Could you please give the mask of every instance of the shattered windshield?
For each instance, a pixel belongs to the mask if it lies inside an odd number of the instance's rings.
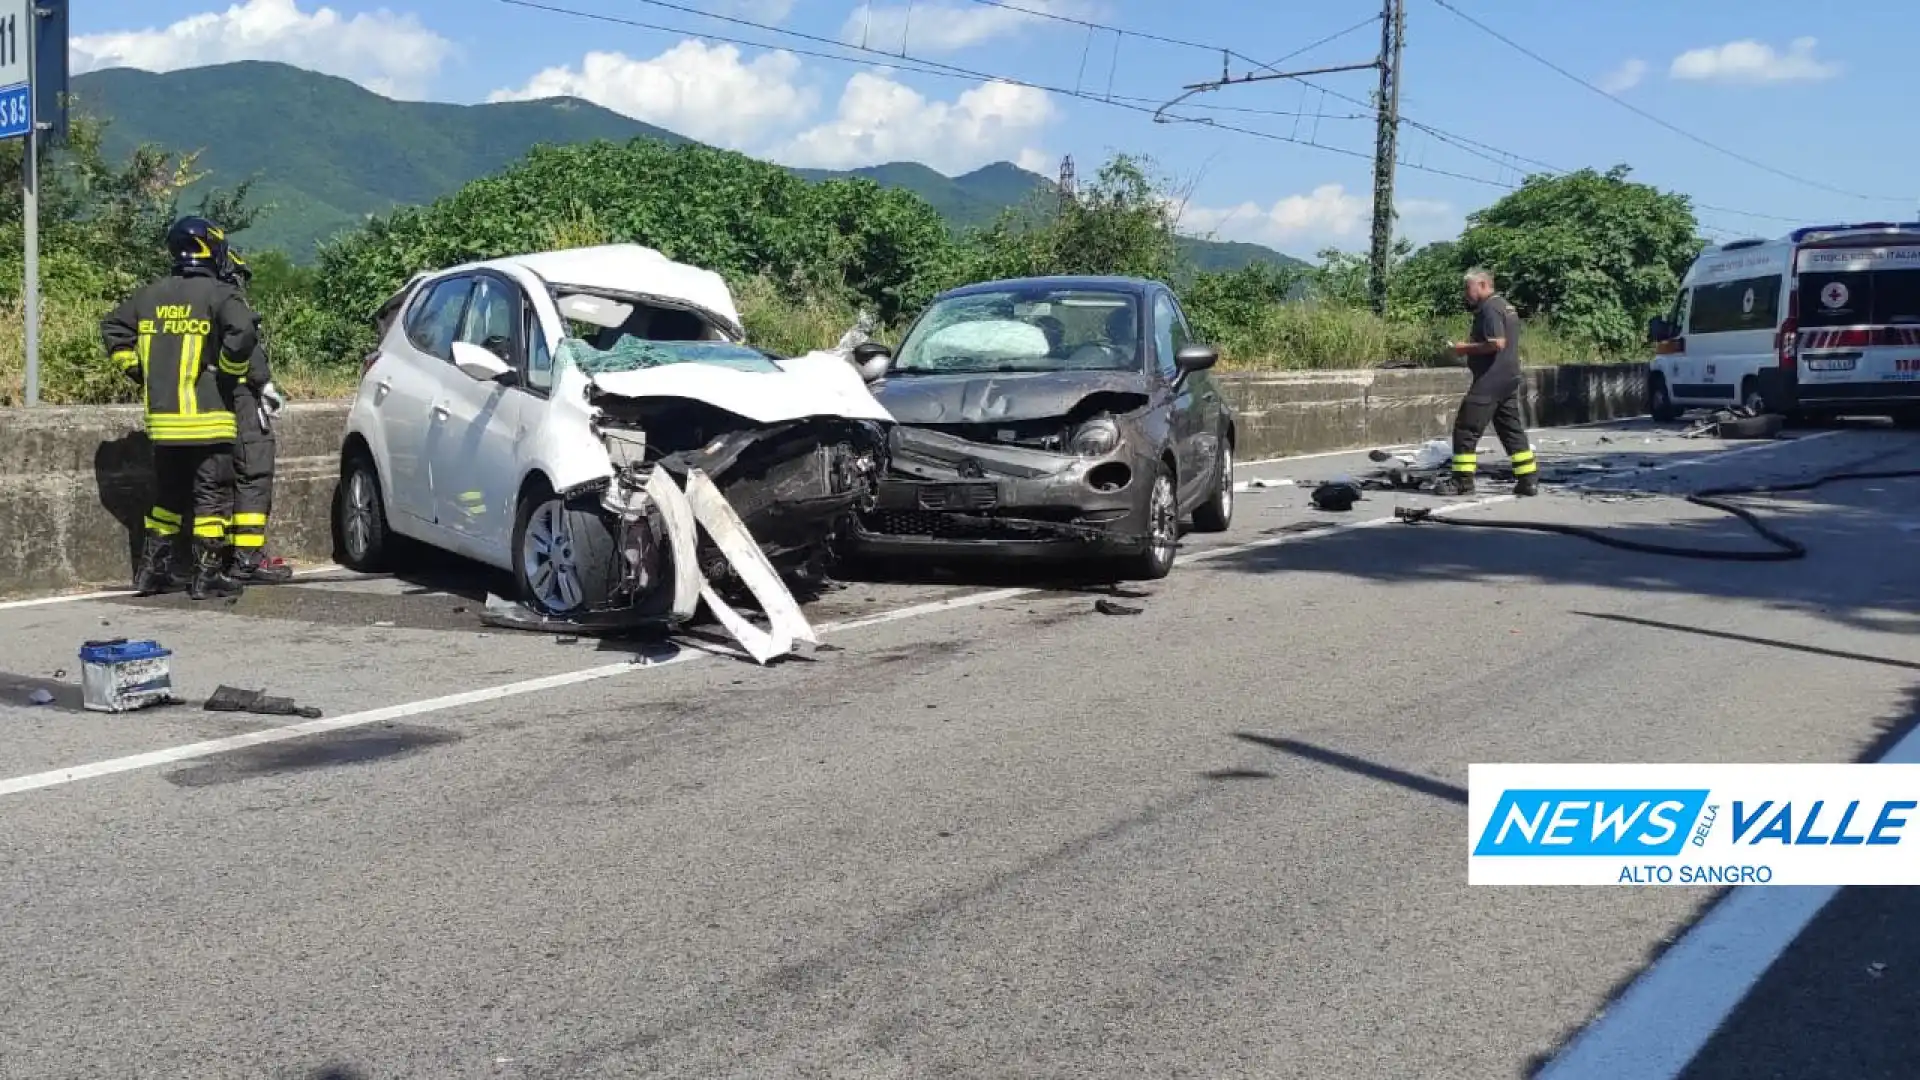
[[[570,337],[563,340],[560,349],[561,362],[571,364],[588,376],[688,363],[713,365],[754,373],[776,373],[783,370],[764,354],[747,346],[727,341],[659,341],[623,336],[608,349],[599,349],[579,338]]]
[[[1137,300],[1132,294],[1114,289],[1009,289],[937,300],[909,332],[888,372],[892,376],[945,373],[1139,369],[1141,354]]]

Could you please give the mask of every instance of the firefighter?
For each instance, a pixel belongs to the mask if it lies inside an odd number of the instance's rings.
[[[1517,496],[1535,496],[1538,492],[1537,466],[1518,403],[1522,377],[1519,358],[1520,320],[1506,299],[1494,291],[1493,277],[1478,267],[1467,272],[1464,279],[1466,303],[1475,312],[1470,342],[1449,344],[1455,355],[1465,357],[1473,379],[1458,411],[1454,426],[1450,475],[1437,482],[1432,492],[1445,496],[1474,494],[1478,444],[1490,421],[1511,463]]]
[[[237,435],[234,454],[235,488],[230,575],[241,583],[276,584],[291,579],[291,568],[281,560],[266,558],[265,549],[277,448],[273,423],[284,406],[284,399],[273,383],[265,340],[255,313],[256,344],[250,356],[247,375],[233,388]],[[247,293],[253,272],[238,252],[228,249],[222,278]]]
[[[171,567],[174,544],[183,533],[191,535],[194,568],[188,591],[192,599],[237,595],[242,588],[225,571],[233,494],[233,452],[237,433],[233,402],[234,388],[245,376],[258,337],[254,313],[236,286],[219,279],[226,252],[225,231],[205,218],[190,216],[174,221],[165,239],[174,267],[169,275],[140,287],[102,321],[102,339],[109,355],[143,390],[146,428],[153,452],[154,497],[145,521],[145,539],[134,589],[142,596],[165,591],[174,584]]]

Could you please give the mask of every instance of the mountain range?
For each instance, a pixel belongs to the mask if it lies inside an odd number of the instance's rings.
[[[254,202],[272,206],[245,238],[256,249],[277,248],[302,261],[310,259],[320,241],[398,206],[428,203],[517,160],[535,145],[648,137],[676,144],[692,140],[576,98],[465,105],[392,100],[343,79],[280,63],[247,61],[161,73],[121,68],[84,73],[71,81],[73,107],[109,121],[104,149],[117,156],[149,143],[180,152],[200,151],[196,164],[208,174],[203,184],[228,186],[252,177]],[[854,175],[920,194],[956,229],[985,225],[1001,212],[1054,185],[1053,181],[1003,161],[954,178],[917,163],[899,162],[842,172],[794,169],[809,181]],[[1232,269],[1262,260],[1290,265],[1299,261],[1258,245],[1184,237],[1181,243],[1191,261],[1205,269]]]

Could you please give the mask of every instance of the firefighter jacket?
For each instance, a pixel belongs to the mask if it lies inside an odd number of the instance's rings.
[[[208,272],[190,269],[143,285],[102,321],[102,337],[108,353],[128,375],[143,384],[147,433],[152,442],[173,445],[218,444],[237,438],[231,395],[237,382],[247,376],[259,337],[256,316],[238,289]]]

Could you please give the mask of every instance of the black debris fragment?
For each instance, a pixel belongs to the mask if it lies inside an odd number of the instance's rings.
[[[266,695],[265,690],[246,690],[220,685],[206,701],[204,707],[206,711],[243,712],[265,715],[295,716],[311,719],[323,716],[319,708],[296,705],[291,698]]]
[[[822,643],[815,646],[814,651],[819,652],[836,652],[843,651],[842,647],[827,643]]]
[[[1394,455],[1383,449],[1375,449],[1369,452],[1369,459],[1377,463],[1386,462],[1393,459]]]
[[[1097,612],[1106,615],[1137,615],[1143,612],[1143,608],[1138,606],[1124,605],[1105,598],[1097,599],[1094,607]]]
[[[1362,498],[1361,489],[1355,484],[1348,481],[1337,481],[1320,484],[1312,493],[1312,500],[1315,506],[1323,511],[1342,512],[1350,511],[1355,503]]]

